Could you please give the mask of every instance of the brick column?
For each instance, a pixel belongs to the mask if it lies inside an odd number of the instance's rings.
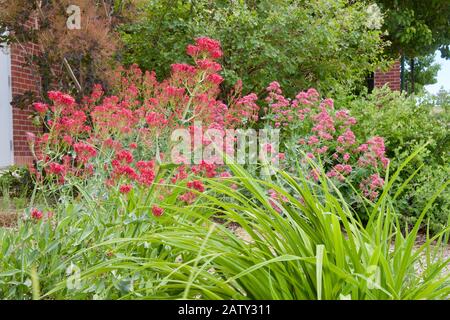
[[[39,47],[35,44],[30,43],[26,44],[11,44],[11,83],[13,96],[21,95],[29,91],[38,95],[40,90],[40,77],[37,68],[28,65],[27,61],[27,57],[31,54],[39,52]],[[16,107],[13,108],[13,135],[14,157],[14,163],[18,165],[24,165],[32,163],[32,156],[28,144],[26,136],[26,132],[39,133],[40,129],[33,125],[29,115],[32,110],[31,104],[23,109]]]
[[[393,90],[400,91],[401,89],[401,70],[400,61],[397,61],[392,65],[391,69],[386,72],[381,72],[379,71],[375,72],[374,79],[374,83],[375,87],[381,87],[385,85],[386,84]]]

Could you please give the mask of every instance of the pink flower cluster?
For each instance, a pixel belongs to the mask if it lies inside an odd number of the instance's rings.
[[[242,84],[239,80],[228,97],[228,105],[220,100],[220,85],[224,81],[220,73],[222,68],[218,60],[223,54],[218,41],[204,37],[195,40],[195,44],[187,46],[186,52],[194,59],[192,64],[180,63],[171,65],[171,76],[159,82],[154,72],[142,72],[135,64],[126,70],[121,68],[116,76],[115,95],[106,96],[101,86],[95,85],[91,95],[83,98],[79,104],[69,95],[56,91],[47,93],[53,104],[35,103],[34,108],[48,129],[47,133],[39,136],[29,135],[29,140],[37,165],[33,170],[39,182],[47,183],[55,181],[60,184],[70,183],[69,177],[85,179],[94,175],[103,177],[105,185],[125,196],[135,189],[145,189],[157,184],[155,190],[159,200],[173,194],[173,184],[184,184],[187,190],[176,195],[180,201],[191,203],[207,188],[200,178],[227,177],[223,167],[205,162],[198,165],[187,165],[187,159],[180,159],[178,168],[162,177],[157,174],[170,150],[170,135],[174,129],[183,128],[189,129],[192,135],[210,128],[221,130],[253,126],[257,121],[267,121],[275,127],[280,129],[297,143],[297,147],[306,153],[305,163],[321,158],[325,166],[325,174],[340,181],[352,178],[355,172],[363,171],[360,187],[368,197],[373,197],[383,185],[372,175],[383,170],[389,162],[385,155],[384,140],[378,136],[361,145],[351,128],[357,121],[351,117],[348,110],[336,110],[332,99],[321,100],[318,92],[314,88],[298,93],[293,100],[284,97],[280,85],[273,81],[268,87],[267,106],[264,110],[264,117],[260,118],[260,109],[256,93],[242,94]],[[292,160],[288,149],[273,156],[273,161],[281,160],[285,164]],[[153,216],[161,216],[164,210],[156,205],[151,209]],[[321,173],[314,169],[309,174],[317,180]],[[280,200],[275,192],[269,192],[272,202]],[[203,147],[213,142],[203,136]],[[204,127],[196,127],[197,120],[201,122]]]
[[[44,212],[36,208],[32,208],[30,212],[30,216],[34,221],[38,221],[43,219],[44,217]],[[46,214],[47,219],[51,219],[53,216],[53,212],[49,211]]]
[[[378,195],[377,190],[382,188],[383,184],[378,181],[374,184],[375,174],[379,177],[377,172],[381,172],[389,165],[389,160],[386,156],[383,137],[374,137],[360,145],[357,138],[352,130],[352,126],[356,125],[356,119],[350,116],[350,112],[344,109],[336,110],[332,99],[320,100],[318,92],[313,89],[298,93],[293,101],[283,96],[280,86],[277,82],[273,82],[267,87],[268,95],[265,101],[269,104],[265,109],[265,115],[264,119],[274,126],[282,129],[283,136],[296,141],[299,149],[306,154],[305,162],[321,158],[326,176],[342,181],[348,179],[352,182],[359,177],[363,176],[360,187],[364,195],[372,199]],[[316,169],[312,169],[309,176],[318,181],[320,174]],[[363,177],[372,177],[372,181]]]
[[[382,188],[384,184],[384,180],[376,173],[374,173],[360,183],[360,188],[363,192],[364,196],[372,200],[374,200],[378,197],[379,193],[379,191],[378,190]]]
[[[186,50],[187,54],[195,58],[202,56],[205,58],[219,59],[222,55],[222,51],[220,45],[220,43],[216,40],[205,37],[196,38],[195,45],[188,45]]]
[[[167,195],[171,193],[170,188],[161,186],[165,183],[186,183],[190,190],[180,195],[181,201],[192,202],[197,198],[199,192],[204,192],[206,188],[197,177],[215,177],[222,173],[223,169],[213,164],[203,163],[194,166],[182,165],[171,175],[155,181],[160,162],[170,150],[167,143],[173,130],[179,128],[193,128],[196,121],[200,121],[204,126],[201,130],[212,128],[223,130],[244,126],[257,121],[259,109],[257,103],[258,97],[254,94],[242,95],[242,83],[238,82],[227,105],[219,99],[222,67],[216,60],[223,56],[219,41],[203,37],[195,40],[195,44],[187,46],[187,52],[193,59],[193,64],[173,64],[170,77],[161,81],[157,80],[154,72],[142,72],[135,64],[128,69],[118,69],[115,95],[106,97],[101,85],[94,85],[91,96],[85,96],[79,104],[70,95],[55,91],[48,92],[48,96],[53,104],[35,103],[34,108],[46,126],[49,132],[37,137],[30,134],[29,140],[38,166],[32,170],[40,182],[45,183],[56,181],[60,184],[69,183],[68,176],[85,179],[94,175],[104,175],[104,183],[124,195],[128,194],[135,188],[148,188],[157,182],[160,195]],[[207,145],[212,142],[203,138],[203,144]],[[153,215],[160,216],[159,210]]]
[[[273,209],[279,213],[283,212],[282,211],[282,210],[276,202],[280,203],[284,202],[288,202],[288,200],[285,196],[281,195],[281,197],[275,190],[271,189],[269,191],[268,189],[269,202]]]
[[[152,213],[155,217],[159,217],[164,213],[164,209],[156,205],[155,204],[152,208]]]
[[[83,142],[78,142],[73,144],[73,149],[76,153],[76,157],[80,162],[84,164],[88,162],[89,160],[97,155],[97,152],[95,148],[91,145],[87,143]]]

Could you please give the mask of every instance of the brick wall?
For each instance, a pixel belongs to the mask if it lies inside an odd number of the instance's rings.
[[[30,66],[28,62],[27,57],[31,54],[39,52],[39,47],[35,44],[29,43],[27,44],[15,44],[11,45],[11,84],[13,97],[17,96],[29,91],[39,94],[40,86],[40,78],[38,72],[35,67]],[[28,106],[23,109],[13,107],[13,135],[14,157],[14,163],[18,165],[24,165],[32,162],[32,156],[26,138],[26,132],[38,133],[40,129],[33,125],[29,117],[32,106]]]
[[[381,87],[385,85],[386,84],[393,90],[401,91],[401,69],[400,62],[396,61],[391,68],[391,69],[386,72],[375,72],[374,79],[374,83],[375,87]]]

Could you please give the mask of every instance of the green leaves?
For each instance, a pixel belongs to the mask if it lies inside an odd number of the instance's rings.
[[[416,0],[406,1],[376,0],[381,5],[385,16],[385,27],[389,33],[388,37],[392,44],[391,51],[395,57],[400,53],[413,57],[434,53],[437,49],[441,49],[444,55],[448,53],[448,46],[450,42],[450,34],[449,30],[450,20],[450,4],[445,0],[425,1]]]
[[[449,262],[442,259],[439,245],[444,239],[444,231],[419,246],[415,246],[420,220],[411,232],[402,235],[389,195],[388,189],[375,205],[367,225],[363,225],[355,218],[334,185],[323,176],[319,187],[310,185],[300,169],[295,177],[281,171],[277,173],[277,183],[256,179],[240,166],[231,164],[234,178],[205,180],[209,187],[194,204],[184,207],[167,203],[163,222],[156,224],[147,219],[140,221],[140,228],[136,229],[134,223],[125,223],[130,217],[113,213],[121,210],[125,204],[107,201],[99,205],[100,210],[84,215],[82,206],[65,205],[66,211],[58,213],[59,221],[55,228],[49,228],[44,224],[20,224],[18,231],[0,231],[1,249],[0,293],[5,298],[66,298],[89,299],[93,298],[132,299],[340,299],[427,299],[447,298],[450,294],[449,277],[442,272]],[[287,198],[287,202],[267,197],[267,192],[270,189]],[[67,270],[75,270],[71,288],[67,287]],[[438,192],[423,210],[421,219],[425,216]],[[227,226],[232,222],[240,224],[238,233]],[[101,215],[105,223],[96,227],[97,215]],[[210,216],[220,217],[224,223],[216,223]],[[238,184],[239,192],[230,188],[230,184]],[[387,188],[393,188],[392,180],[387,180]],[[139,207],[134,207],[133,214],[138,213]],[[416,271],[420,264],[423,271]]]
[[[160,1],[150,2],[137,21],[121,27],[122,39],[125,45],[123,55],[125,64],[138,63],[143,69],[155,70],[159,78],[168,75],[170,63],[186,61],[183,48],[196,37],[207,36],[221,41],[224,57],[222,61],[225,86],[231,88],[238,78],[243,80],[244,92],[262,93],[266,85],[275,80],[279,81],[286,90],[288,95],[294,96],[298,91],[314,86],[326,94],[338,86],[349,90],[362,85],[367,74],[381,66],[378,62],[385,45],[381,38],[381,31],[366,28],[365,4],[357,2],[350,4],[343,0],[300,1],[259,1],[253,5],[246,1],[202,1]]]
[[[391,159],[390,168],[394,171],[420,146],[427,144],[426,148],[416,155],[400,174],[393,187],[396,191],[392,203],[403,222],[414,224],[423,209],[434,192],[449,179],[450,168],[448,159],[450,146],[450,139],[448,128],[448,122],[443,114],[439,112],[439,104],[433,100],[417,101],[416,97],[406,97],[397,92],[391,92],[386,88],[375,90],[372,94],[355,99],[349,104],[349,108],[358,121],[353,129],[357,136],[366,137],[377,135],[385,137],[387,156]],[[450,188],[447,187],[438,197],[428,212],[426,220],[430,218],[430,227],[432,232],[438,232],[446,225],[450,208],[449,194]],[[445,96],[441,103],[445,107]]]

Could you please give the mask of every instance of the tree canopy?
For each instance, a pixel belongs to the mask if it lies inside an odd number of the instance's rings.
[[[22,45],[30,41],[37,44],[43,49],[39,52],[27,52],[26,63],[37,66],[42,79],[41,83],[43,92],[47,91],[50,85],[58,84],[61,89],[69,90],[80,96],[90,91],[93,83],[101,83],[106,85],[111,76],[109,71],[115,62],[114,58],[120,44],[118,37],[114,30],[117,25],[129,20],[128,15],[132,14],[132,0],[47,0],[41,1],[19,0],[11,1],[0,0],[0,44],[4,43],[9,44],[17,43]],[[80,30],[67,29],[67,21],[70,15],[67,11],[72,4],[80,7],[81,17]],[[22,102],[19,98],[17,106],[26,105],[27,99]],[[30,25],[30,21],[34,22],[33,18],[37,18],[35,24]]]
[[[198,0],[172,1],[145,1],[139,20],[121,28],[122,39],[124,43],[123,59],[126,64],[136,63],[144,69],[155,70],[158,77],[165,77],[170,71],[169,64],[184,60],[183,47],[197,37],[206,36],[220,40],[224,51],[224,58],[222,62],[225,86],[231,86],[239,79],[243,79],[244,91],[262,92],[267,84],[276,79],[281,79],[281,85],[289,90],[302,90],[314,85],[324,92],[339,87],[350,89],[363,85],[366,75],[375,70],[384,62],[382,55],[386,44],[382,38],[381,23],[373,20],[367,11],[368,3],[343,0],[292,1],[284,0],[234,1],[220,1]]]
[[[383,10],[384,16],[384,26],[390,34],[386,37],[391,41],[390,51],[395,55],[402,54],[411,57],[423,56],[434,52],[439,49],[443,58],[450,58],[450,0],[376,0]]]

